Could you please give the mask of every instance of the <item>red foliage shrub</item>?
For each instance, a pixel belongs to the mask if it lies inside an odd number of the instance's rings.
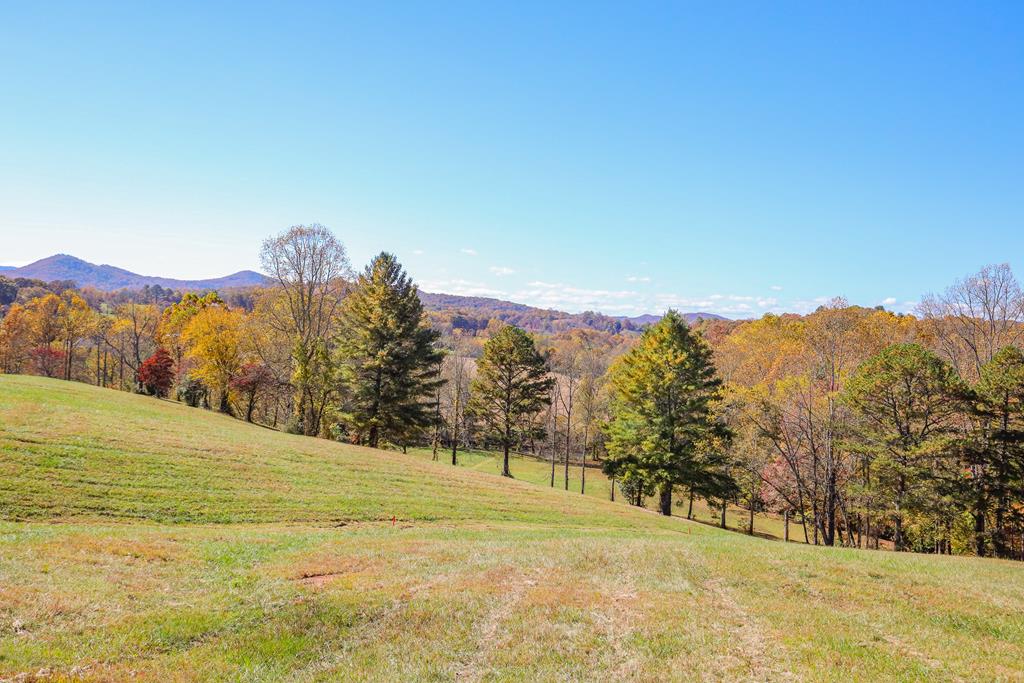
[[[144,361],[138,372],[138,380],[145,388],[148,393],[160,397],[165,397],[171,387],[174,377],[172,360],[166,349],[158,348],[153,355]]]

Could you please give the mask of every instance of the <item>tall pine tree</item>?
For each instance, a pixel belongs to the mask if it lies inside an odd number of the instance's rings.
[[[612,416],[608,426],[609,459],[605,462],[605,472],[619,480],[657,489],[660,495],[659,507],[662,514],[671,515],[673,486],[684,485],[704,495],[725,498],[736,487],[715,447],[729,436],[715,417],[712,403],[719,398],[721,381],[717,378],[710,349],[701,336],[691,331],[678,312],[669,311],[659,322],[646,330],[638,344],[613,367],[611,380],[613,393]]]
[[[506,326],[499,331],[485,343],[483,355],[477,364],[477,374],[471,385],[468,411],[483,421],[490,437],[501,444],[504,455],[502,475],[511,477],[509,466],[509,449],[530,430],[536,431],[531,420],[526,420],[550,402],[549,396],[554,380],[549,377],[546,363],[529,335],[518,327]]]
[[[344,394],[341,416],[352,440],[375,448],[382,443],[404,444],[419,431],[429,426],[433,418],[431,398],[439,385],[438,369],[441,353],[434,345],[439,335],[427,326],[417,288],[392,254],[382,252],[368,265],[343,303],[339,348]]]

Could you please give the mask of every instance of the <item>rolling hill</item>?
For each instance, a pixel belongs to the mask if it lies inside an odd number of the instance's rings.
[[[0,376],[0,679],[117,680],[505,680],[845,680],[1020,680],[1024,643],[1024,585],[1019,564],[983,559],[820,548],[762,540],[601,500],[406,455],[288,435],[176,403],[68,382],[21,376]]]
[[[122,289],[138,289],[148,285],[176,289],[221,289],[237,287],[264,286],[270,279],[259,273],[246,270],[221,277],[197,280],[182,280],[170,278],[140,275],[111,265],[97,265],[66,254],[57,254],[5,272],[6,278],[20,277],[48,281],[63,280],[75,282],[78,287],[90,287],[107,291]]]

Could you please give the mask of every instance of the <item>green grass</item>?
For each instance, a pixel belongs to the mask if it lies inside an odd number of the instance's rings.
[[[278,433],[169,402],[48,379],[4,376],[0,378],[0,680],[46,673],[53,680],[496,680],[1020,680],[1024,645],[1024,568],[1011,562],[820,548],[763,540],[607,502],[596,478],[592,497],[531,484],[535,462],[515,461],[516,482],[491,474],[492,455],[458,469],[422,456],[368,450]]]
[[[515,479],[551,488],[551,463],[528,455],[512,454],[510,468]],[[501,453],[476,449],[457,451],[458,466],[477,471],[498,475],[501,471],[503,457]],[[602,500],[610,500],[611,482],[598,467],[589,466],[586,473],[585,495]],[[755,513],[754,531],[759,536],[781,540],[785,538],[783,518],[777,514]],[[719,526],[721,509],[712,509],[700,498],[694,500],[692,520]],[[726,528],[745,532],[749,523],[749,511],[735,506],[728,506],[726,517]],[[581,486],[581,475],[579,463],[570,462],[568,491],[579,494]],[[564,462],[556,461],[555,468],[554,488],[566,491]],[[804,543],[803,530],[795,520],[790,520],[790,542]],[[687,516],[689,498],[676,496],[674,515]],[[409,454],[423,458],[433,458],[433,451],[429,448],[411,448]],[[438,450],[438,462],[451,464],[450,450]],[[657,497],[651,497],[646,502],[649,510],[657,510]],[[617,491],[618,501],[623,502]]]

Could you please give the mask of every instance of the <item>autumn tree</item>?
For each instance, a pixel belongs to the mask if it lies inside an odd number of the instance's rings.
[[[198,312],[184,329],[182,337],[188,348],[187,356],[196,362],[195,376],[214,392],[217,397],[217,404],[219,412],[230,413],[230,383],[241,365],[240,342],[242,315],[239,311],[218,307],[209,307]]]
[[[138,375],[138,381],[150,395],[162,398],[166,396],[172,385],[174,377],[173,360],[167,351],[159,346],[156,351],[142,363]]]
[[[183,340],[183,332],[194,316],[202,310],[211,306],[225,306],[224,302],[217,292],[211,292],[201,295],[189,292],[184,294],[180,300],[164,309],[161,313],[156,335],[157,340],[164,348],[168,350],[176,366],[181,367],[188,347]]]
[[[250,362],[241,366],[231,378],[229,383],[230,389],[241,395],[245,408],[245,420],[253,423],[253,415],[258,401],[264,393],[268,391],[276,385],[276,379],[271,369],[262,363]]]
[[[126,379],[137,378],[142,362],[154,352],[157,346],[156,338],[160,317],[160,311],[156,305],[128,302],[117,306],[114,315],[114,322],[109,326],[107,344],[115,354],[119,363],[119,387],[126,388]],[[136,390],[142,388],[136,384]]]
[[[31,314],[24,306],[17,304],[12,304],[4,317],[0,321],[0,373],[17,373],[23,371],[28,361],[32,343],[31,336]]]
[[[61,296],[60,303],[57,313],[59,322],[64,360],[63,376],[65,380],[71,380],[76,348],[90,333],[96,322],[96,315],[85,300],[76,292],[72,290],[66,290]]]
[[[721,380],[717,377],[710,349],[699,335],[691,331],[678,312],[669,311],[658,323],[646,329],[637,345],[612,367],[611,383],[613,391],[606,472],[625,482],[635,478],[656,487],[660,496],[659,507],[662,514],[671,516],[672,492],[676,484],[699,488],[714,475],[701,458],[701,445],[717,434],[724,435],[724,429],[715,419],[712,404],[720,396]]]
[[[336,334],[337,314],[345,289],[344,278],[351,274],[346,250],[340,241],[324,226],[314,224],[309,226],[297,225],[263,242],[260,258],[263,269],[277,282],[276,297],[267,297],[261,310],[272,326],[288,338],[293,366],[291,380],[295,388],[293,407],[295,419],[305,435],[317,435],[320,431],[320,419],[333,390],[333,380],[325,381],[332,373],[331,363],[333,338]]]
[[[381,253],[366,267],[342,304],[339,349],[341,372],[345,389],[342,416],[353,439],[374,448],[383,442],[405,444],[420,430],[430,425],[433,417],[428,400],[440,385],[438,378],[441,353],[434,345],[439,335],[426,324],[418,290],[392,254]]]
[[[493,334],[484,345],[483,354],[477,365],[477,374],[470,387],[470,412],[483,422],[489,436],[501,445],[503,452],[502,476],[512,477],[509,467],[510,449],[528,432],[535,432],[536,428],[530,417],[547,405],[554,380],[549,376],[546,362],[538,352],[533,340],[525,331],[514,326],[506,326]]]

